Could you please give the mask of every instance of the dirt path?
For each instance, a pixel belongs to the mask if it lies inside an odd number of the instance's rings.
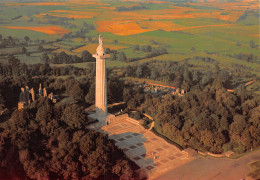
[[[246,174],[252,170],[248,167],[248,163],[255,161],[260,159],[260,150],[257,151],[252,153],[238,159],[222,159],[207,157],[209,158],[200,157],[194,160],[189,163],[175,169],[166,173],[163,175],[157,178],[157,180],[169,180],[167,179],[176,180],[180,180],[178,179],[185,180],[195,179],[206,180],[237,180],[244,179],[246,178]]]

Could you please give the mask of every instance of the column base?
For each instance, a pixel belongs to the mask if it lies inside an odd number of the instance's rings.
[[[108,113],[106,113],[108,112],[103,110],[106,108],[100,108],[96,107],[96,115],[99,117],[107,116]]]

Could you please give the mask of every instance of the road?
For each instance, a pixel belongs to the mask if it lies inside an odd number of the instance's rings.
[[[204,180],[238,180],[246,178],[246,174],[252,170],[248,167],[248,163],[258,160],[260,160],[260,150],[249,154],[238,159],[224,159],[208,157],[200,157],[184,165],[166,173],[155,179],[158,180],[189,180],[193,179]]]

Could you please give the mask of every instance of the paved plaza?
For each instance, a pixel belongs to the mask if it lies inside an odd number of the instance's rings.
[[[163,139],[157,136],[153,133],[145,129],[141,126],[136,123],[126,120],[130,118],[116,119],[110,124],[102,127],[101,131],[103,131],[108,134],[110,139],[114,139],[117,146],[121,148],[131,160],[135,162],[140,168],[139,171],[142,176],[148,176],[149,179],[154,179],[159,176],[184,164],[194,159],[195,158],[188,157],[181,151],[173,145],[169,144]]]

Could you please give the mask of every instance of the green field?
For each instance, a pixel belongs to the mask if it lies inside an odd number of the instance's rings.
[[[104,45],[120,46],[126,47],[117,51],[119,52],[123,51],[126,55],[128,59],[135,58],[141,58],[137,62],[107,61],[107,67],[119,67],[141,63],[148,62],[152,60],[169,61],[177,61],[181,62],[190,58],[189,63],[200,65],[214,66],[214,64],[191,60],[195,56],[215,58],[222,68],[231,68],[235,64],[251,68],[251,73],[259,75],[259,63],[252,63],[237,59],[231,56],[241,53],[257,55],[259,60],[259,31],[258,18],[259,2],[255,1],[248,3],[244,2],[239,4],[232,2],[232,8],[227,7],[223,4],[214,3],[207,5],[198,3],[186,4],[170,2],[162,3],[141,3],[145,8],[140,10],[122,11],[121,12],[114,10],[120,6],[128,8],[132,6],[139,6],[139,3],[128,1],[125,2],[118,0],[112,2],[103,0],[95,3],[87,2],[82,3],[76,2],[61,3],[54,5],[37,5],[29,3],[11,3],[1,2],[0,13],[0,34],[5,38],[10,36],[23,42],[26,35],[31,38],[33,44],[37,44],[36,40],[45,40],[50,47],[59,49],[54,51],[55,53],[63,51],[69,54],[81,56],[80,52],[75,53],[69,49],[86,44],[97,45],[97,34],[101,32],[104,39]],[[71,31],[71,37],[63,38],[61,34],[55,34],[51,35],[46,33],[29,30],[9,29],[5,26],[24,27],[58,26],[67,30]],[[159,46],[167,49],[168,54],[150,58],[145,58],[147,52],[132,50],[135,45],[143,46],[148,45],[155,47]],[[42,53],[36,52],[29,57],[21,54],[17,55],[24,63],[39,63],[41,54]],[[0,53],[12,53],[12,47],[0,49]],[[133,23],[137,23],[137,29],[132,29],[131,32],[126,33]],[[88,63],[79,63],[73,65],[84,68]],[[142,23],[147,23],[146,29],[142,29]],[[254,41],[254,46],[251,48],[250,41]],[[86,15],[86,18],[76,16],[78,15]],[[17,47],[14,47],[13,52],[17,52]],[[1,62],[5,62],[4,57],[1,57]],[[99,26],[100,21],[103,21],[103,25]],[[83,28],[87,29],[82,33]],[[93,27],[88,29],[89,25]],[[59,39],[59,42],[53,42]],[[148,32],[141,32],[143,30]]]

